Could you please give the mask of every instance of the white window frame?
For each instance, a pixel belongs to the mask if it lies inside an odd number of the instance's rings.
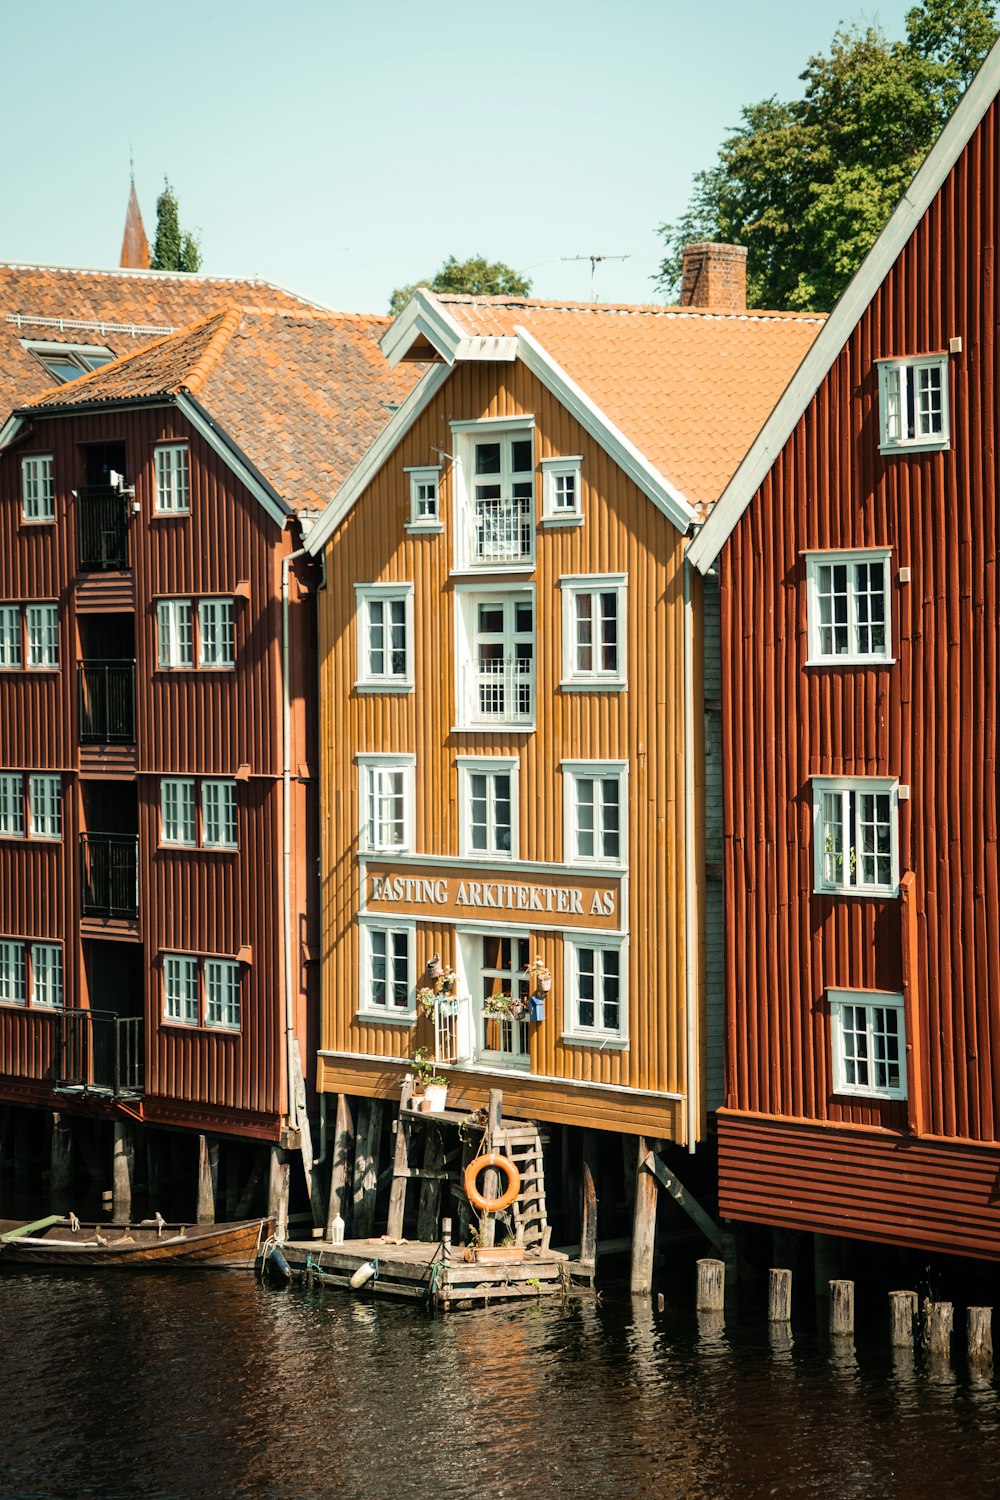
[[[198,838],[196,784],[194,778],[181,778],[167,777],[160,780],[160,845],[164,846],[189,848],[197,846]]]
[[[582,455],[546,458],[541,460],[542,480],[542,522],[551,525],[579,525],[583,523],[582,500]],[[571,508],[564,504],[565,497],[561,492],[564,482],[572,478],[574,502]]]
[[[569,575],[558,578],[559,586],[562,591],[562,622],[563,638],[561,687],[565,690],[589,691],[600,690],[624,691],[627,686],[626,636],[627,630],[627,574],[595,574],[591,575]],[[577,647],[577,602],[583,596],[590,595],[594,605],[598,595],[614,592],[616,599],[617,664],[613,671],[596,667],[587,672],[576,666]],[[600,647],[596,639],[592,644],[595,662]]]
[[[476,1065],[498,1071],[514,1073],[525,1076],[531,1073],[529,1018],[497,1018],[494,1024],[499,1027],[501,1037],[509,1038],[510,1048],[490,1048],[485,1045],[484,980],[509,979],[509,991],[527,998],[531,988],[530,966],[533,949],[530,927],[503,923],[482,923],[456,926],[456,954],[459,994],[468,997],[468,1020],[472,1059]],[[484,964],[484,939],[508,940],[511,945],[511,964],[510,969]],[[524,966],[519,963],[518,945],[524,944]]]
[[[895,897],[899,895],[899,783],[893,778],[871,777],[846,778],[838,777],[812,777],[813,810],[814,893],[824,895]],[[890,883],[869,883],[864,879],[863,862],[857,847],[848,843],[851,824],[857,827],[859,812],[858,799],[865,795],[888,795],[890,802]],[[841,852],[842,880],[830,881],[827,876],[824,795],[841,798],[841,826],[844,846]]]
[[[238,814],[237,785],[234,779],[209,778],[201,781],[201,818],[202,848],[232,851],[238,849]]]
[[[361,692],[412,692],[414,688],[413,668],[414,654],[414,595],[412,582],[387,584],[356,584],[357,668],[355,688]],[[381,673],[373,672],[370,663],[371,641],[371,604],[380,603],[385,614],[390,604],[403,603],[404,653],[404,669],[401,674],[386,670]],[[391,626],[383,620],[383,665],[387,668],[392,656],[390,637]]]
[[[536,590],[534,584],[513,583],[486,588],[462,584],[455,588],[455,612],[456,731],[486,733],[497,730],[532,733],[536,727],[537,709],[538,639]],[[504,706],[511,711],[495,715],[482,714],[478,708],[480,683],[478,610],[479,604],[499,602],[504,612],[502,639],[505,669],[501,674]],[[516,610],[519,603],[530,603],[532,620],[530,671],[515,670],[518,646],[524,644],[524,633],[516,629]],[[519,707],[524,685],[529,689],[530,711],[522,712]]]
[[[13,1005],[23,1007],[27,1002],[25,947],[24,943],[18,940],[7,938],[0,938],[0,1004]]]
[[[53,523],[55,515],[54,458],[52,454],[35,454],[22,457],[22,517],[24,521],[35,524]]]
[[[925,355],[900,357],[878,361],[880,453],[887,454],[908,451],[940,451],[950,448],[949,357],[945,352]],[[900,414],[907,410],[908,392],[918,371],[936,367],[940,372],[941,432],[917,432],[915,400],[915,435],[893,436],[890,432],[890,401],[896,400]]]
[[[161,958],[163,990],[163,1018],[166,1023],[195,1027],[199,1026],[200,988],[199,959],[197,955],[178,952],[163,952]],[[171,1006],[176,1006],[176,1015],[171,1012]]]
[[[357,756],[358,778],[359,850],[364,853],[379,854],[396,854],[412,852],[414,847],[414,811],[415,759],[413,755],[365,754]],[[385,843],[379,838],[377,828],[373,836],[369,826],[369,807],[372,800],[380,801],[385,794],[381,784],[384,775],[402,773],[403,801],[403,843]]]
[[[233,670],[236,664],[235,625],[235,600],[230,596],[198,599],[198,667],[204,670]]]
[[[35,773],[28,777],[28,836],[33,839],[59,841],[62,836],[62,819],[61,815],[62,793],[61,777],[57,774]]]
[[[359,971],[358,1016],[381,1023],[412,1025],[416,1020],[416,981],[417,977],[416,954],[417,924],[408,920],[391,920],[383,916],[359,918],[360,959]],[[389,1004],[388,995],[394,981],[389,978],[390,939],[395,933],[406,937],[407,977],[407,1003],[405,1008]],[[386,934],[386,990],[387,1000],[384,1006],[376,1004],[371,997],[374,984],[372,934],[377,931]]]
[[[606,869],[625,870],[628,863],[628,762],[623,760],[562,760],[559,765],[563,774],[564,863]],[[618,787],[619,819],[619,857],[614,859],[595,853],[605,831],[599,809],[604,805],[595,801],[594,855],[581,853],[579,842],[577,783],[581,779],[590,779],[596,782],[615,781]]]
[[[31,1005],[50,1009],[62,1009],[64,1005],[62,945],[58,944],[37,942],[31,944]]]
[[[891,581],[890,567],[891,549],[887,548],[806,551],[807,608],[809,653],[807,664],[839,667],[857,664],[891,665],[894,660],[892,652]],[[820,572],[822,568],[842,565],[847,568],[847,615],[846,626],[850,648],[846,653],[823,652],[820,631],[825,628],[820,620]],[[882,566],[884,617],[884,647],[882,651],[865,653],[857,649],[858,634],[864,627],[858,617],[859,594],[856,585],[855,566],[863,564],[876,567],[880,562]]]
[[[22,339],[21,347],[38,361],[52,380],[61,385],[114,361],[115,353],[109,347]],[[76,367],[78,375],[67,376],[53,369],[47,358],[51,358],[59,363]]]
[[[563,941],[564,959],[564,995],[563,1040],[571,1043],[586,1044],[609,1050],[623,1050],[629,1046],[628,981],[628,945],[626,937],[604,934],[593,934],[574,931],[565,933]],[[595,995],[595,1024],[591,1027],[580,1023],[578,1010],[579,988],[579,949],[592,949],[595,953],[614,952],[618,955],[619,1021],[618,1028],[610,1029],[597,1024],[597,1014],[603,1015],[603,1002]],[[603,959],[601,977],[603,981]]]
[[[155,490],[154,515],[190,515],[190,480],[188,443],[158,444],[154,449],[154,468]]]
[[[517,416],[456,421],[449,424],[452,435],[452,450],[456,457],[452,471],[454,496],[453,501],[454,543],[453,572],[466,575],[516,573],[532,573],[535,568],[537,537],[537,502],[535,418],[531,413]],[[505,439],[530,441],[532,445],[532,492],[527,510],[530,521],[530,547],[527,553],[506,559],[501,556],[477,556],[474,455],[477,442],[499,441],[502,445]],[[502,490],[513,474],[502,461],[501,470],[495,484]],[[516,498],[500,493],[499,502]],[[485,476],[479,476],[479,483],[493,483]]]
[[[870,990],[828,989],[827,996],[830,1010],[833,1071],[833,1092],[838,1095],[883,1099],[907,1099],[906,1045],[905,999],[901,993]],[[874,1012],[880,1010],[893,1011],[897,1018],[897,1041],[899,1082],[897,1086],[848,1082],[844,1022],[845,1007],[865,1008],[867,1012],[865,1026],[867,1057],[870,1072],[874,1071],[878,1060],[875,1054],[876,1029]]]
[[[158,644],[157,649],[157,662],[159,670],[189,670],[194,668],[194,640],[192,603],[189,599],[172,599],[158,599],[156,607]]]
[[[488,861],[509,862],[519,859],[519,761],[517,757],[499,756],[460,756],[456,758],[459,787],[459,857]],[[474,849],[472,837],[472,779],[474,775],[496,776],[505,774],[510,780],[510,817],[511,849],[505,850],[496,848],[495,789],[492,785],[487,789],[487,850]]]
[[[26,622],[26,665],[29,670],[52,671],[59,669],[59,618],[58,605],[51,603],[28,604],[25,608]]]
[[[238,960],[211,956],[201,960],[204,995],[204,1024],[207,1029],[235,1032],[241,1031],[241,966]]]
[[[24,779],[22,773],[2,772],[0,776],[0,837],[24,839],[25,835],[24,800]]]
[[[440,534],[444,529],[441,507],[441,465],[436,466],[406,467],[403,471],[409,476],[410,518],[405,528],[408,532],[416,532]],[[431,498],[423,492],[432,486],[434,491],[432,511],[425,509]]]
[[[22,670],[21,608],[19,604],[0,604],[0,670]]]

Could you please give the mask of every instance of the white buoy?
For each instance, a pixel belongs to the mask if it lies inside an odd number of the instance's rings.
[[[330,1227],[331,1244],[343,1244],[345,1236],[345,1222],[342,1216],[338,1213],[334,1218]]]
[[[377,1261],[370,1260],[359,1267],[352,1275],[350,1279],[351,1288],[359,1289],[373,1279],[377,1272]]]

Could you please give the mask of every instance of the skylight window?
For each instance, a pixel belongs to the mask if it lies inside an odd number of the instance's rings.
[[[93,346],[31,340],[21,340],[22,347],[40,363],[58,384],[67,383],[111,362],[116,358],[115,352],[105,346]]]

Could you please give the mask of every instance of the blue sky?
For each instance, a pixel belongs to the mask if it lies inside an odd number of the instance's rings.
[[[130,143],[149,238],[164,173],[178,192],[183,226],[200,230],[206,272],[263,275],[334,307],[383,311],[393,287],[433,272],[448,254],[484,253],[528,273],[539,296],[587,298],[590,266],[563,256],[628,254],[599,271],[598,295],[609,302],[654,300],[650,280],[658,261],[657,225],[683,210],[693,173],[709,164],[741,105],[775,93],[791,97],[809,54],[826,50],[839,21],[878,21],[890,36],[902,36],[907,0],[864,9],[844,0],[693,4],[688,0],[508,0],[501,4],[318,0],[174,0],[168,5],[122,0],[38,0],[5,9],[0,129],[6,148],[0,211],[0,259],[97,266],[117,264],[127,195]]]

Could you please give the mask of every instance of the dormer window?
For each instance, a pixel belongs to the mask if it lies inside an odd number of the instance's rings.
[[[40,363],[57,384],[67,383],[83,375],[112,362],[116,357],[113,351],[105,346],[92,346],[30,340],[21,340],[22,347]]]
[[[535,516],[533,419],[526,417],[451,424],[458,450],[455,490],[456,516],[456,568],[461,571],[502,571],[534,567]]]
[[[943,354],[879,361],[880,451],[886,453],[907,449],[933,450],[947,448],[950,437],[948,386],[948,359]]]

